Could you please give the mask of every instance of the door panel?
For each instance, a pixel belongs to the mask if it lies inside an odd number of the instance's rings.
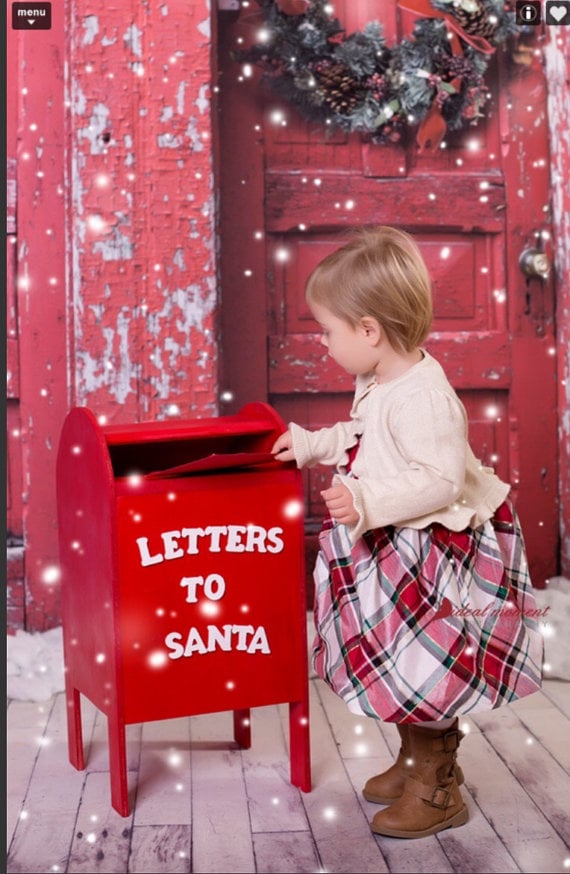
[[[512,494],[522,519],[535,584],[539,586],[557,569],[555,370],[552,282],[525,279],[517,264],[522,247],[548,235],[548,161],[544,79],[540,68],[518,68],[505,53],[497,53],[486,75],[492,94],[484,121],[469,131],[452,133],[435,153],[419,154],[414,145],[374,145],[357,134],[336,133],[328,138],[322,128],[299,118],[292,107],[274,97],[255,75],[245,86],[223,52],[240,38],[249,44],[260,20],[248,12],[235,24],[222,25],[221,151],[227,179],[251,151],[249,132],[232,128],[230,153],[223,145],[230,133],[223,120],[226,110],[235,119],[242,109],[249,121],[253,111],[261,138],[255,145],[257,174],[229,198],[222,187],[222,251],[252,250],[249,210],[263,223],[265,270],[252,277],[247,296],[258,303],[257,316],[265,314],[268,356],[257,365],[266,375],[266,396],[284,418],[314,429],[348,416],[354,381],[328,357],[304,300],[304,280],[322,257],[341,244],[352,227],[380,223],[402,227],[416,237],[433,278],[434,322],[427,348],[441,363],[468,410],[471,443],[477,456],[512,485]],[[336,14],[348,29],[361,29],[367,21],[381,17],[389,43],[412,30],[413,16],[397,14],[395,2],[360,1],[335,3]],[[237,384],[236,407],[248,392],[240,376],[239,330],[225,318],[223,328],[227,388]],[[330,482],[330,470],[319,468],[305,473],[308,530],[315,530],[324,511],[319,492]],[[225,283],[224,300],[236,293]],[[262,188],[262,208],[255,196]]]

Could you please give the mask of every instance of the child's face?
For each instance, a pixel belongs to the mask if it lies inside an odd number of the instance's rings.
[[[364,323],[359,325],[355,326],[338,317],[325,307],[319,304],[311,304],[310,308],[313,315],[322,328],[321,342],[328,350],[331,357],[344,369],[352,375],[366,374],[372,371],[378,363],[378,354],[373,337]]]

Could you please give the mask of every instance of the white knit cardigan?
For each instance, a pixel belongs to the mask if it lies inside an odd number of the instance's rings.
[[[290,422],[296,463],[299,468],[320,464],[337,466],[332,484],[344,483],[352,493],[359,520],[348,532],[353,543],[367,530],[388,525],[421,529],[437,521],[454,531],[478,527],[490,518],[509,493],[510,487],[476,459],[468,443],[466,412],[438,362],[424,350],[424,358],[400,376],[384,384],[375,383],[373,374],[358,377],[350,421],[312,432]],[[347,474],[348,451],[359,439],[360,445],[351,469],[353,475]]]

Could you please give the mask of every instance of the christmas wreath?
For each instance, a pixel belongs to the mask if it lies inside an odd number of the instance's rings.
[[[510,4],[496,0],[398,0],[399,7],[418,16],[412,35],[391,46],[387,45],[381,24],[373,20],[363,30],[347,35],[326,0],[256,0],[262,11],[264,24],[257,34],[257,43],[233,55],[237,60],[258,65],[276,93],[294,105],[306,119],[325,124],[329,127],[362,132],[375,142],[396,142],[410,129],[415,129],[418,146],[423,150],[437,148],[448,130],[459,130],[478,123],[490,94],[483,78],[490,59],[497,47],[518,31]]]

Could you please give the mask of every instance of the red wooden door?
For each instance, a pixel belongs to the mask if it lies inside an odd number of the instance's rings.
[[[532,52],[496,52],[486,77],[492,93],[484,120],[466,132],[455,132],[437,152],[420,154],[414,145],[373,145],[357,134],[325,136],[322,126],[302,121],[294,109],[259,84],[257,72],[248,78],[230,56],[231,51],[254,41],[261,20],[250,2],[237,20],[220,19],[220,140],[224,394],[230,409],[250,400],[268,399],[284,418],[314,429],[348,416],[354,381],[331,361],[318,341],[317,327],[304,302],[303,283],[316,262],[341,243],[344,231],[356,225],[377,223],[400,226],[417,236],[434,280],[435,320],[427,348],[442,364],[466,406],[470,422],[470,440],[477,456],[512,485],[512,494],[522,519],[535,586],[557,571],[557,497],[556,391],[552,281],[526,278],[518,263],[523,249],[549,244],[548,148],[545,83],[540,63]],[[389,44],[412,30],[413,16],[398,9],[395,0],[380,4],[364,0],[337,0],[334,11],[348,31],[361,30],[367,21],[380,18]],[[319,467],[305,473],[308,533],[317,529],[323,509],[318,492],[330,482],[330,470]]]

